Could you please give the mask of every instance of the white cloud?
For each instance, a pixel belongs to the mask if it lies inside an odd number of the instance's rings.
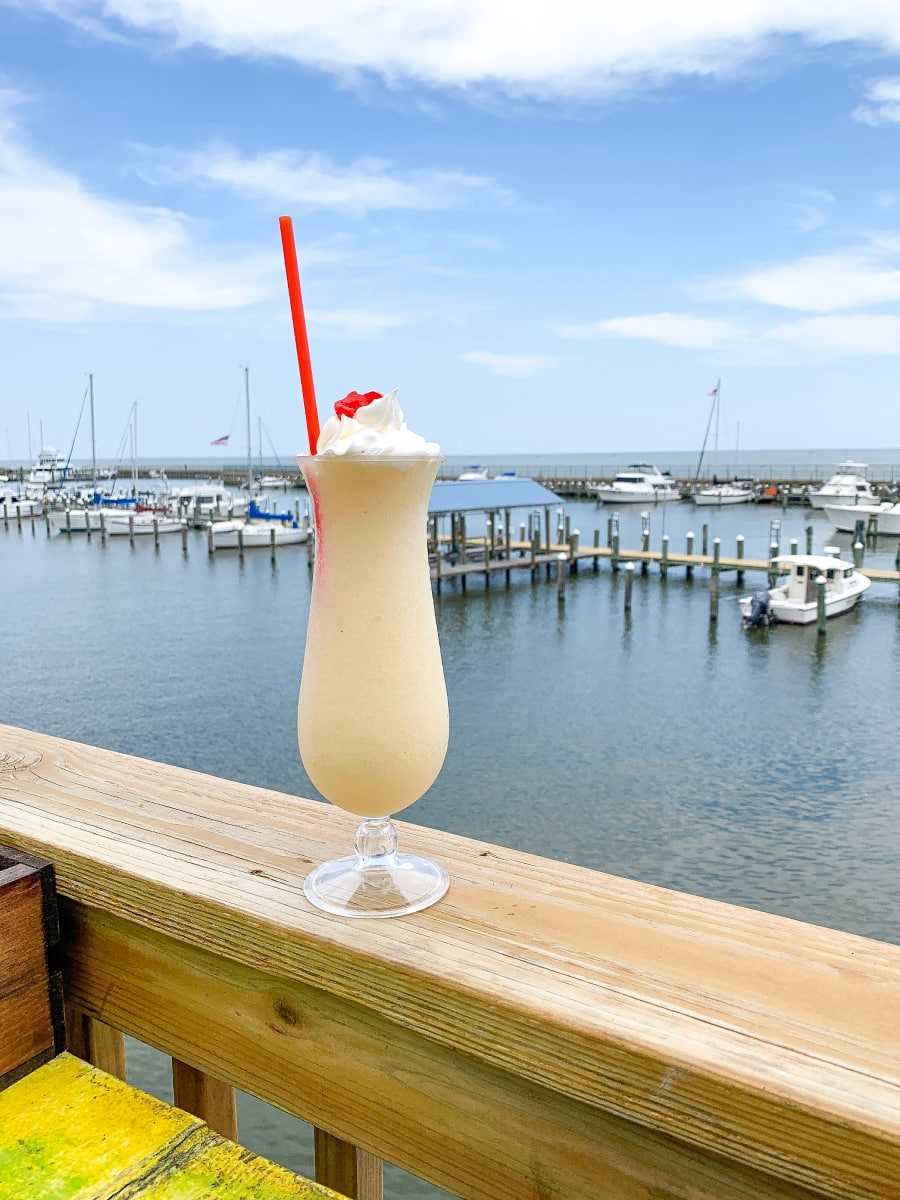
[[[458,208],[475,202],[506,206],[512,202],[512,194],[485,177],[442,170],[397,173],[383,160],[371,158],[360,159],[347,166],[334,165],[326,156],[281,149],[248,158],[226,144],[218,143],[190,154],[142,149],[146,161],[145,177],[175,181],[202,181],[219,185],[247,196],[299,207],[342,210],[360,213],[385,209],[434,210]]]
[[[411,317],[400,314],[391,314],[370,310],[348,310],[311,310],[307,315],[310,323],[325,328],[329,328],[347,337],[360,339],[377,336],[392,328],[401,327],[410,323]]]
[[[557,330],[561,336],[571,338],[585,338],[607,336],[645,340],[677,347],[697,349],[715,349],[742,337],[742,329],[733,322],[719,318],[708,318],[687,314],[663,312],[599,320],[591,325],[564,325]]]
[[[535,0],[525,7],[517,0],[362,0],[335,0],[325,5],[288,0],[160,0],[4,0],[46,9],[88,30],[93,22],[114,35],[148,35],[177,47],[201,45],[229,55],[274,55],[347,76],[360,69],[379,73],[390,86],[409,79],[439,86],[485,86],[515,94],[574,96],[600,93],[631,85],[636,77],[653,81],[676,75],[728,76],[752,63],[771,59],[781,37],[813,47],[857,41],[887,52],[900,50],[900,11],[895,0],[872,0],[854,5],[838,0],[743,0],[739,3],[713,4],[700,0],[675,5],[669,0],[640,0],[628,5],[590,4],[580,0]]]
[[[887,77],[868,81],[865,90],[866,104],[858,106],[852,113],[855,120],[874,126],[893,123],[900,123],[900,77]]]
[[[900,317],[887,315],[851,314],[809,318],[776,326],[765,333],[768,339],[789,344],[803,350],[828,356],[879,356],[900,354]]]
[[[900,300],[900,270],[890,261],[897,253],[897,246],[889,238],[871,238],[869,245],[861,249],[809,257],[765,268],[709,286],[710,293],[779,307],[812,312],[826,312],[855,308]]]
[[[509,355],[478,351],[473,351],[462,354],[463,361],[485,367],[494,375],[520,378],[532,376],[553,366],[555,361],[551,358],[535,355]]]
[[[278,257],[216,251],[215,257],[203,254],[187,216],[170,210],[132,205],[92,193],[74,176],[38,159],[23,143],[14,117],[25,97],[8,88],[0,91],[0,315],[43,319],[80,321],[110,308],[204,310],[238,308],[261,301],[277,276]]]

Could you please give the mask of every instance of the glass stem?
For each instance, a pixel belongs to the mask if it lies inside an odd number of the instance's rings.
[[[389,817],[365,818],[359,826],[355,838],[355,846],[358,870],[390,870],[396,865],[397,853],[397,836],[396,831]]]

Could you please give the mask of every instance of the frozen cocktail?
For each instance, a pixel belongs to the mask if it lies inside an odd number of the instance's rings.
[[[439,899],[449,886],[445,870],[429,860],[398,852],[390,816],[415,802],[435,781],[446,755],[449,727],[448,706],[431,589],[426,536],[428,499],[441,458],[438,446],[409,431],[394,392],[386,396],[353,393],[335,406],[336,414],[323,427],[315,455],[297,457],[315,507],[316,555],[298,710],[298,737],[301,756],[310,780],[329,801],[364,818],[357,834],[355,854],[320,866],[305,880],[304,892],[315,905],[344,915],[387,916],[417,911]]]

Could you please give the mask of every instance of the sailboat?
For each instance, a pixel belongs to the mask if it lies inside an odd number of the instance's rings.
[[[111,536],[127,536],[154,535],[180,532],[186,525],[184,518],[140,503],[138,483],[137,432],[137,401],[132,406],[130,425],[132,468],[132,487],[134,502],[134,510],[127,512],[117,509],[105,514],[106,533]]]
[[[717,481],[707,487],[695,490],[692,496],[693,503],[698,506],[718,506],[748,503],[753,497],[753,488],[748,482],[736,481],[721,483]],[[721,390],[721,380],[717,379],[716,388],[709,394],[713,398],[694,483],[698,482],[711,425],[715,417],[715,436],[714,455],[718,454],[718,436]]]
[[[267,547],[305,543],[309,535],[309,525],[301,525],[290,512],[280,513],[270,513],[261,509],[251,500],[246,519],[233,519],[211,522],[209,529],[210,546],[214,549],[247,549],[255,547]],[[243,367],[244,375],[247,440],[247,485],[248,496],[252,494],[254,484],[253,475],[250,410],[249,367]]]

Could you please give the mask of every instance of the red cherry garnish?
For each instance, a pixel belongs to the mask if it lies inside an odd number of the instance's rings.
[[[363,394],[353,391],[342,399],[336,402],[334,406],[335,412],[338,416],[354,417],[359,408],[366,406],[376,399],[381,398],[381,394],[374,391]]]

